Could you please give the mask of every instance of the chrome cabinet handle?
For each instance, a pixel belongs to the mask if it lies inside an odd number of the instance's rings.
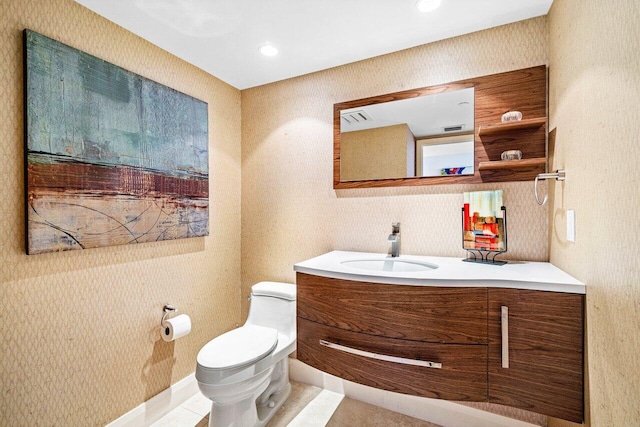
[[[502,361],[502,368],[509,368],[509,342],[508,331],[509,333],[508,324],[508,306],[501,306],[501,329]]]
[[[348,353],[374,359],[379,360],[396,363],[441,369],[443,365],[440,363],[411,359],[374,353],[336,344],[325,340],[319,340],[320,345]]]

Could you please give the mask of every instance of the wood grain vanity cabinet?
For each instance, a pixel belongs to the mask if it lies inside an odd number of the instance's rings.
[[[468,288],[413,286],[398,286],[367,282],[359,282],[297,273],[297,312],[299,317],[329,326],[370,335],[438,343],[479,344],[487,344],[487,304],[485,288]]]
[[[488,289],[489,307],[489,330],[488,401],[516,407],[576,422],[582,422],[583,416],[583,313],[584,295],[567,293],[513,289]]]
[[[328,373],[359,383],[391,391],[428,397],[452,400],[483,401],[487,398],[486,368],[487,358],[487,300],[485,288],[456,288],[392,285],[336,279],[297,273],[298,336],[297,355],[299,360]],[[386,361],[358,355],[321,345],[320,340],[353,350],[405,359],[401,363]],[[433,362],[433,367],[411,365],[417,362]]]
[[[386,390],[427,397],[461,401],[487,401],[516,407],[581,423],[583,415],[583,374],[582,350],[583,294],[500,288],[393,285],[323,277],[297,272],[297,356],[300,361],[323,371],[351,381]]]

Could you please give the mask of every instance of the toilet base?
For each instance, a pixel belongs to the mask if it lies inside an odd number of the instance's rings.
[[[273,402],[273,407],[269,407],[268,405],[264,405],[258,406],[258,422],[255,427],[263,427],[272,419],[275,414],[288,398],[291,394],[292,389],[291,385],[288,381],[283,389],[279,392],[272,395],[270,401]]]
[[[279,409],[289,397],[292,389],[291,385],[288,381],[280,391],[271,395],[269,401],[263,405],[256,405],[255,401],[247,400],[234,404],[232,409],[228,408],[223,409],[215,403],[212,404],[212,410],[209,416],[209,427],[220,427],[224,426],[241,427],[264,427],[273,417]]]
[[[291,394],[291,385],[289,379],[288,359],[284,358],[279,361],[266,372],[270,377],[255,390],[251,391],[247,390],[248,395],[239,401],[232,399],[224,403],[213,401],[209,420],[209,427],[264,427]]]

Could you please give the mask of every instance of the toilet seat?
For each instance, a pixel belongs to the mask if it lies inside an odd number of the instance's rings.
[[[246,325],[225,333],[215,338],[205,345],[200,351],[197,356],[197,363],[202,369],[219,371],[239,368],[253,363],[261,359],[270,353],[276,348],[278,341],[278,332],[276,329],[255,325]]]

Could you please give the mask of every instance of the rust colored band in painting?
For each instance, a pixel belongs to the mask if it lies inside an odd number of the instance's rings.
[[[83,193],[90,192],[98,192],[104,194],[116,194],[142,196],[174,196],[201,198],[208,198],[208,179],[184,178],[146,171],[124,166],[105,166],[77,163],[60,163],[56,164],[28,163],[28,185],[31,190],[36,189],[66,192],[76,190]]]

